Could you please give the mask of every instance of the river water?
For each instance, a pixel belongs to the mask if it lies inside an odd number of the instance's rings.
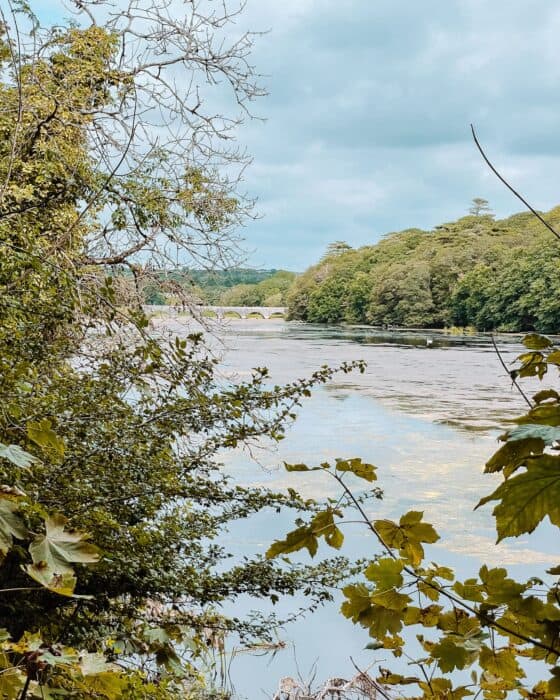
[[[283,461],[316,464],[339,457],[359,457],[378,466],[378,485],[384,489],[383,501],[370,501],[369,512],[373,518],[397,518],[409,509],[422,510],[441,535],[441,541],[429,549],[429,558],[455,568],[461,577],[474,574],[482,561],[495,565],[507,565],[518,577],[540,574],[549,564],[557,564],[550,531],[543,525],[532,536],[496,545],[490,506],[473,512],[478,499],[495,488],[497,477],[482,474],[484,463],[497,447],[496,439],[509,419],[521,413],[525,405],[503,369],[487,336],[451,336],[436,332],[380,332],[364,327],[329,327],[260,320],[232,320],[219,330],[220,342],[212,341],[222,357],[220,371],[226,381],[247,378],[254,367],[268,366],[274,385],[308,375],[324,363],[334,367],[344,361],[365,360],[368,366],[364,374],[339,375],[328,385],[318,388],[304,404],[286,439],[274,448],[268,444],[251,451],[229,452],[222,457],[226,468],[241,484],[261,484],[276,489],[294,488],[310,497],[338,496],[337,485],[317,473],[286,473],[281,467]],[[338,613],[338,600],[278,632],[284,648],[272,657],[244,653],[236,656],[230,667],[231,679],[241,698],[271,698],[281,676],[306,677],[315,672],[319,680],[330,676],[353,675],[351,657],[363,668],[388,657],[363,649],[368,642],[367,633],[346,620]],[[230,533],[226,546],[239,555],[265,551],[273,540],[283,537],[293,525],[289,516],[262,515]],[[363,527],[349,526],[343,552],[349,556],[371,556],[379,549]],[[498,338],[506,364],[523,350],[518,339]],[[168,329],[180,335],[189,331],[181,320],[167,320]],[[278,605],[280,615],[298,608],[303,599]],[[237,615],[260,606],[253,601],[241,601],[236,608]]]

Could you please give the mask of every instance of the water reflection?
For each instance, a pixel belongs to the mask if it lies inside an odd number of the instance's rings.
[[[234,328],[235,335],[257,335],[264,337],[272,337],[282,334],[298,340],[316,339],[333,340],[344,340],[361,344],[394,345],[419,348],[476,347],[489,348],[491,340],[490,334],[454,332],[436,329],[385,329],[356,325],[323,325],[294,322],[274,322],[257,326],[253,323],[242,323],[235,322],[229,326]],[[519,344],[523,334],[496,334],[496,339],[500,345]]]
[[[379,511],[390,518],[412,507],[425,510],[428,518],[445,534],[445,552],[514,563],[550,561],[551,550],[545,534],[531,539],[531,556],[524,543],[513,541],[496,547],[490,508],[472,513],[478,499],[493,489],[496,477],[482,474],[483,466],[497,446],[496,439],[510,420],[526,407],[499,362],[488,335],[451,336],[437,331],[383,331],[366,327],[316,326],[280,321],[231,320],[220,328],[220,340],[213,345],[222,359],[220,370],[226,382],[248,377],[254,367],[265,365],[270,369],[272,383],[281,384],[308,375],[322,365],[336,366],[345,361],[365,360],[368,368],[364,374],[338,375],[329,385],[319,388],[303,406],[296,422],[279,448],[263,443],[249,454],[242,451],[224,453],[225,466],[243,483],[261,483],[278,489],[294,486],[309,496],[332,495],[333,485],[311,476],[288,474],[278,467],[283,461],[317,463],[340,457],[359,456],[378,465],[385,497]],[[523,351],[519,336],[496,337],[506,364]],[[277,520],[259,531],[258,547],[263,547],[282,532]],[[166,326],[181,335],[189,331],[185,320],[166,320]],[[433,344],[425,344],[428,332]]]
[[[497,477],[482,473],[484,463],[496,448],[496,439],[507,421],[524,410],[524,404],[501,367],[488,336],[448,336],[439,332],[379,331],[361,327],[318,327],[274,321],[231,321],[221,330],[222,340],[214,346],[222,357],[221,371],[225,382],[248,376],[253,367],[268,365],[274,385],[311,374],[320,365],[360,359],[368,362],[366,373],[338,376],[327,386],[319,389],[301,408],[298,419],[279,448],[265,443],[253,454],[241,451],[224,453],[225,468],[241,483],[265,485],[277,489],[292,487],[313,498],[335,495],[335,484],[317,473],[288,474],[278,466],[284,461],[314,464],[340,457],[360,457],[377,465],[385,499],[370,504],[372,517],[395,517],[410,509],[422,510],[443,537],[427,556],[456,568],[461,577],[476,573],[481,562],[511,565],[518,576],[535,575],[535,567],[557,562],[548,528],[541,526],[531,539],[511,541],[496,547],[494,526],[489,507],[473,512],[479,498],[494,489]],[[305,671],[319,658],[318,676],[346,673],[351,655],[365,667],[372,661],[371,653],[364,652],[365,634],[340,617],[334,605],[284,631],[286,641],[295,643],[301,668]],[[261,686],[271,696],[279,676],[296,674],[292,654],[278,654],[269,668],[266,660],[240,656],[232,668],[235,685],[250,698],[259,697]],[[271,541],[284,535],[292,525],[290,517],[262,514],[232,531],[224,545],[240,555],[265,551]],[[378,549],[362,529],[350,531],[344,550],[350,556],[366,556]],[[518,338],[498,338],[505,362],[510,362],[523,350]],[[175,319],[167,324],[178,335],[189,331]],[[238,604],[235,612],[243,612],[243,603]]]

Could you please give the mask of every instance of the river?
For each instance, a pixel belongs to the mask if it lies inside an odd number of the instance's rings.
[[[324,364],[332,366],[358,359],[368,362],[365,374],[338,375],[330,384],[320,388],[304,404],[286,439],[275,448],[268,444],[250,453],[239,451],[223,454],[224,467],[241,483],[284,489],[290,486],[311,497],[337,496],[336,484],[315,473],[286,473],[281,467],[283,461],[316,464],[339,457],[359,457],[376,465],[384,499],[369,504],[371,517],[396,517],[410,509],[422,510],[441,535],[441,541],[429,549],[429,558],[455,568],[462,577],[474,574],[482,561],[495,565],[507,565],[518,577],[536,574],[557,561],[547,526],[541,526],[532,536],[496,545],[490,506],[473,512],[479,498],[494,489],[498,477],[483,474],[484,463],[497,447],[496,439],[507,420],[523,411],[525,405],[503,369],[487,336],[450,336],[437,332],[382,332],[363,327],[326,327],[265,320],[232,320],[220,329],[221,372],[226,381],[247,378],[254,366],[268,366],[275,385],[303,377]],[[236,656],[230,667],[231,680],[241,698],[272,697],[280,677],[316,674],[318,679],[352,673],[351,657],[362,667],[388,660],[386,653],[364,651],[368,633],[347,621],[337,612],[338,602],[327,606],[278,632],[284,648],[272,657],[243,653]],[[273,540],[283,537],[292,524],[289,517],[262,515],[230,533],[224,544],[239,555],[265,551]],[[350,526],[343,552],[351,556],[369,556],[379,550],[364,528]],[[518,339],[505,337],[498,340],[506,364],[523,350]],[[179,335],[188,331],[180,319],[166,321],[167,326]],[[243,600],[236,607],[236,614],[260,606]],[[305,602],[299,599],[279,606],[280,614]]]

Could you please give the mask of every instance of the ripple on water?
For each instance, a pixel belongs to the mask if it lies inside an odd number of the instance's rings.
[[[487,339],[481,337],[458,339],[432,333],[433,345],[425,346],[425,333],[376,334],[369,329],[307,327],[283,322],[238,321],[227,324],[222,342],[213,341],[216,352],[222,356],[221,372],[225,382],[248,378],[253,367],[268,365],[274,385],[306,376],[323,364],[334,366],[346,361],[366,359],[368,367],[364,374],[340,375],[329,386],[318,389],[299,411],[299,418],[278,447],[263,443],[250,454],[241,450],[224,454],[226,469],[242,483],[281,489],[293,487],[311,498],[336,495],[336,483],[317,473],[288,474],[280,466],[283,461],[315,464],[338,457],[359,457],[378,465],[379,484],[384,490],[384,500],[369,502],[368,511],[372,518],[397,517],[408,509],[424,510],[426,520],[433,522],[443,539],[428,550],[428,556],[456,568],[463,577],[477,571],[481,561],[517,566],[519,576],[534,574],[534,566],[557,563],[549,527],[541,526],[532,537],[496,545],[491,506],[473,510],[481,495],[491,492],[500,477],[482,474],[484,464],[497,447],[496,439],[510,418],[524,410],[524,404],[511,385]],[[336,666],[336,673],[343,673],[345,659],[351,655],[358,661],[371,662],[370,656],[363,653],[364,637],[330,608],[285,632],[296,643],[299,661],[305,670],[320,656],[319,673],[326,676]],[[265,551],[271,541],[285,534],[292,525],[291,515],[262,515],[229,534],[227,545],[241,554]],[[279,654],[271,668],[263,660],[261,672],[254,657],[247,661],[252,677],[262,677],[262,687],[273,690],[277,677],[295,674],[293,659]],[[344,549],[350,555],[365,556],[378,550],[364,530],[350,530]],[[503,344],[504,361],[511,362],[523,349],[509,338]],[[244,667],[235,665],[236,682],[243,688]],[[339,639],[338,648],[326,647],[322,641],[327,637]],[[173,333],[188,333],[184,324],[173,323]]]

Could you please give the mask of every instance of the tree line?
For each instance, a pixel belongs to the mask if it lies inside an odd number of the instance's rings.
[[[142,286],[142,296],[144,303],[157,305],[178,303],[183,299],[190,299],[198,303],[209,305],[238,306],[259,306],[272,307],[285,305],[287,293],[296,277],[295,273],[283,270],[256,270],[240,268],[233,268],[225,270],[180,270],[160,271],[150,276]],[[124,269],[120,276],[120,283],[130,287],[134,282]]]
[[[520,213],[498,221],[478,203],[468,215],[428,231],[412,229],[386,235],[378,244],[355,249],[343,243],[333,244],[321,260],[297,278],[287,297],[290,318],[315,323],[360,323],[381,326],[440,328],[452,326],[471,326],[481,331],[528,331],[557,332],[560,328],[560,281],[558,275],[560,250],[530,213]],[[547,213],[546,217],[554,224],[560,222],[560,206]]]

